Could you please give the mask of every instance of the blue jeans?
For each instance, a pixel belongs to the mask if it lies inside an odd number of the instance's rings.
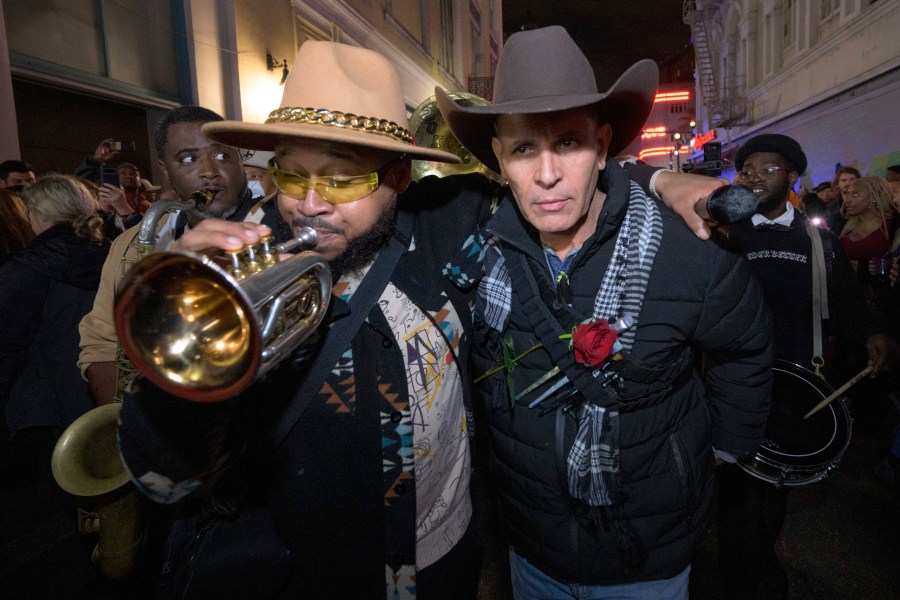
[[[636,582],[632,583],[611,585],[587,585],[562,583],[545,574],[526,560],[510,550],[510,562],[512,585],[515,600],[687,600],[690,565],[679,574],[669,579]]]

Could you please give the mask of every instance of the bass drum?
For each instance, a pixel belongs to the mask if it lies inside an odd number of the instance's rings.
[[[737,461],[738,465],[750,475],[778,486],[799,486],[817,482],[829,476],[836,468],[848,448],[851,436],[852,421],[848,399],[843,395],[807,419],[803,416],[834,391],[830,385],[812,372],[796,364],[776,359],[774,369],[774,383],[771,413],[769,417],[764,440],[754,457]]]

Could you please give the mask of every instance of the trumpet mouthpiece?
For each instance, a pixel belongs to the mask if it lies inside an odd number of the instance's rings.
[[[294,238],[275,247],[278,253],[288,253],[294,250],[311,250],[317,245],[318,239],[317,233],[315,229],[310,227],[302,227]]]

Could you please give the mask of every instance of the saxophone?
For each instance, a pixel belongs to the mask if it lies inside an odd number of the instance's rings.
[[[121,405],[116,403],[97,407],[82,415],[65,430],[57,442],[51,458],[51,469],[55,480],[62,489],[78,497],[78,529],[81,534],[97,533],[99,538],[91,560],[97,564],[102,575],[112,579],[125,577],[134,571],[145,536],[144,514],[142,500],[138,492],[130,482],[126,469],[118,454],[116,428]]]
[[[200,189],[191,194],[187,200],[159,200],[151,204],[141,220],[138,233],[121,258],[120,263],[120,282],[124,279],[133,264],[153,253],[156,248],[157,229],[160,221],[164,215],[180,211],[189,211],[196,212],[204,209],[212,200],[213,194],[210,190]],[[115,389],[113,401],[117,403],[122,402],[125,392],[129,391],[137,373],[133,364],[126,354],[120,341],[117,347],[115,362],[116,374]],[[133,247],[134,251],[133,257],[129,252]]]

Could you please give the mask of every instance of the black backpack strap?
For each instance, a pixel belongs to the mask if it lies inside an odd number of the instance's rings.
[[[380,252],[372,266],[349,301],[350,315],[335,323],[328,332],[315,360],[307,372],[301,387],[283,413],[273,432],[273,441],[277,444],[283,442],[300,418],[311,400],[319,391],[340,357],[350,345],[357,332],[383,292],[401,257],[409,248],[414,220],[412,214],[404,211],[399,211],[395,227],[395,234],[386,247]]]

